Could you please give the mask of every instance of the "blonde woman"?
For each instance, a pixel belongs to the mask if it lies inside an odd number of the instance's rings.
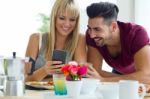
[[[29,75],[28,73],[30,72],[31,68],[31,64],[26,64],[25,67],[25,81],[39,81],[43,80],[50,74],[56,73],[56,72],[60,71],[61,65],[57,65],[53,66],[55,64],[61,64],[61,61],[52,61],[52,56],[54,48],[55,49],[64,50],[68,52],[69,52],[69,54],[70,60],[74,60],[78,62],[81,62],[86,61],[86,48],[85,39],[83,34],[79,33],[79,18],[80,20],[79,10],[77,5],[75,1],[77,0],[56,0],[52,9],[50,20],[50,29],[49,33],[40,34],[38,33],[32,34],[30,37],[30,39],[27,47],[26,54],[27,57],[31,57],[34,61],[35,59],[35,69],[32,74]]]

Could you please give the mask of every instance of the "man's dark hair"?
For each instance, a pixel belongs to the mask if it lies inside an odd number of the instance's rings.
[[[104,21],[109,22],[113,20],[117,20],[117,18],[119,10],[117,6],[117,5],[114,4],[109,2],[100,2],[98,3],[94,3],[88,6],[86,10],[87,12],[87,14],[89,18],[102,17],[104,18]]]

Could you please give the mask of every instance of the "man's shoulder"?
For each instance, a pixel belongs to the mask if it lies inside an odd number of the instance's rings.
[[[118,27],[119,25],[120,34],[124,37],[122,38],[126,38],[127,40],[128,36],[131,40],[132,36],[134,39],[134,36],[139,35],[143,35],[141,34],[146,35],[147,35],[147,32],[144,27],[138,24],[133,23],[129,22],[122,22],[118,21]]]
[[[125,23],[122,22],[118,24],[122,24],[120,26],[121,30],[120,28],[121,34],[120,32],[121,36],[120,35],[122,43],[124,47],[125,48],[127,48],[125,49],[130,51],[128,52],[134,53],[143,46],[147,44],[149,40],[148,34],[143,26],[133,23]]]
[[[127,30],[128,31],[137,30],[142,29],[140,30],[144,30],[146,29],[142,26],[138,24],[131,22],[125,22],[117,21],[119,28],[125,31]]]

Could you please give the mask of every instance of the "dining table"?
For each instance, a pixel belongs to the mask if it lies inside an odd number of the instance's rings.
[[[54,91],[52,90],[26,90],[24,95],[22,96],[6,96],[2,94],[2,91],[0,94],[0,99],[98,99],[94,94],[82,95],[79,96],[75,98],[73,98],[66,96],[58,96],[54,95]],[[143,98],[146,99],[150,99],[150,95],[147,95]]]
[[[0,99],[97,99],[95,95],[94,97],[94,94],[88,95],[81,95],[77,97],[73,98],[66,96],[68,95],[61,96],[57,96],[55,95],[53,90],[26,90],[24,95],[22,96],[6,96],[1,94],[0,97]]]

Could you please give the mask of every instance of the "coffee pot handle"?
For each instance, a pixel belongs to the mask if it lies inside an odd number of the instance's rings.
[[[13,52],[13,58],[16,58],[16,52]]]
[[[142,88],[142,92],[140,96],[140,99],[143,99],[146,94],[146,89],[144,85],[145,84],[140,84],[138,85]]]

